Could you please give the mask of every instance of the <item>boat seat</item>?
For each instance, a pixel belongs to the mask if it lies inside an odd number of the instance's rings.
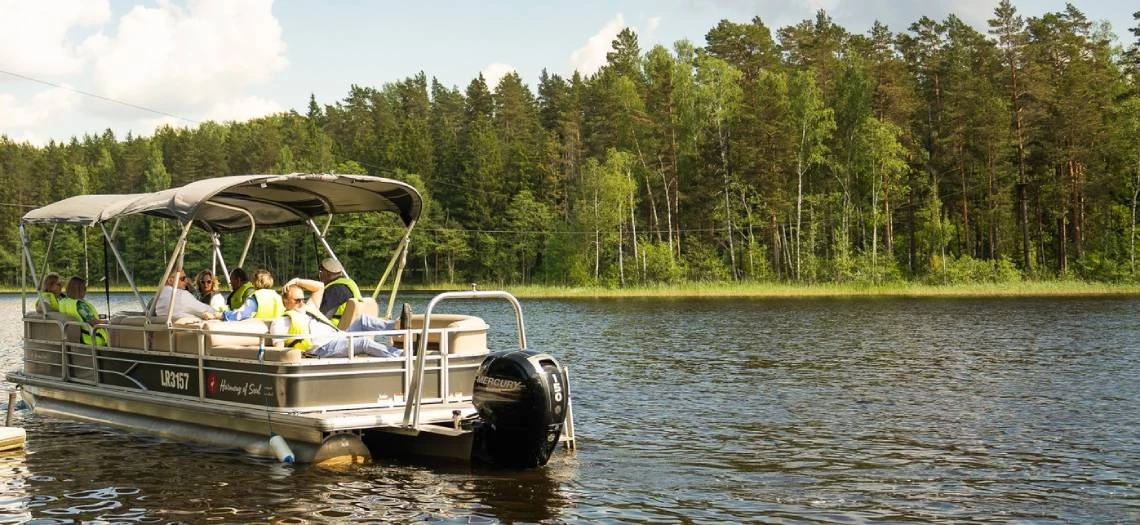
[[[378,303],[372,298],[362,298],[360,299],[350,299],[345,304],[345,309],[338,324],[338,328],[345,332],[352,323],[363,315],[370,315],[375,317],[379,317]]]
[[[173,321],[174,326],[180,328],[202,329],[205,334],[205,344],[208,349],[212,347],[257,347],[261,342],[262,336],[268,333],[268,326],[265,321],[257,319],[229,322],[218,320],[204,321],[195,317],[184,317]],[[149,337],[152,351],[170,351],[171,338],[165,325],[165,320],[141,315],[125,315],[113,317],[108,327],[111,346],[124,348],[145,349],[144,343]],[[174,351],[181,353],[198,354],[198,333],[191,331],[174,331]]]
[[[55,311],[50,311],[42,314],[44,318],[64,322],[70,322],[74,319],[69,315],[61,312]]]
[[[456,314],[433,314],[431,318],[430,329],[448,329],[448,354],[465,353],[484,353],[488,352],[487,341],[487,331],[490,327],[480,318],[475,316]],[[410,328],[418,332],[423,329],[424,314],[414,314],[409,321]],[[428,347],[439,349],[440,333],[428,333]],[[404,336],[394,336],[393,341],[395,346],[403,348]]]
[[[213,357],[235,358],[257,360],[260,347],[256,346],[215,346],[210,348],[209,353]],[[264,349],[264,354],[263,358],[264,362],[284,363],[286,364],[297,363],[303,360],[303,353],[300,349],[266,346]]]
[[[57,316],[51,316],[44,314],[36,313],[32,313],[25,315],[25,337],[29,339],[36,339],[48,341],[63,341],[66,337],[64,333],[63,326],[64,322],[70,321],[70,317],[58,312],[48,312],[51,314],[57,314]]]
[[[179,319],[174,323],[176,327],[201,329],[205,333],[204,342],[207,355],[215,355],[213,348],[241,347],[255,350],[252,358],[256,358],[256,352],[268,330],[267,324],[262,319],[247,319],[239,321],[210,320],[206,321],[195,318]],[[174,351],[179,353],[198,354],[198,331],[176,331],[174,339],[175,344]],[[165,350],[165,345],[169,338],[165,337],[156,337],[154,342],[156,349]]]

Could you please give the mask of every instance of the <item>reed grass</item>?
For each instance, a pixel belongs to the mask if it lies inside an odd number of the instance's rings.
[[[817,284],[798,284],[755,282],[739,283],[687,283],[671,285],[643,285],[615,288],[600,286],[577,286],[488,284],[478,286],[483,290],[499,289],[508,291],[520,298],[601,298],[642,297],[764,297],[779,298],[802,297],[1003,297],[1140,296],[1140,284],[1119,284],[1065,280],[986,283],[939,285],[912,283],[897,283],[881,285],[821,283]],[[471,289],[469,284],[443,284],[428,286],[405,284],[401,289],[406,292],[432,293]],[[0,294],[19,294],[19,287],[2,287]],[[111,293],[130,293],[130,287],[112,286]],[[155,293],[152,287],[139,289],[145,295]],[[100,295],[104,290],[91,289],[88,295]]]
[[[707,283],[691,283],[663,286],[637,286],[622,288],[525,285],[508,285],[503,288],[521,298],[592,298],[615,297],[763,297],[779,298],[792,297],[1019,297],[1140,295],[1140,285],[1093,283],[1077,281],[1027,281],[1018,283],[938,285],[914,284],[869,285],[859,284]]]

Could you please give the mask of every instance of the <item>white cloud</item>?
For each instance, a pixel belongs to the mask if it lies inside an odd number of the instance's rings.
[[[578,71],[584,75],[590,75],[599,70],[606,62],[606,55],[612,48],[612,43],[618,34],[626,25],[622,14],[618,13],[615,17],[606,23],[599,32],[589,38],[586,45],[572,52],[569,59],[572,70]]]
[[[89,40],[82,50],[92,59],[95,90],[109,97],[174,113],[199,111],[212,107],[241,93],[250,86],[266,82],[287,64],[281,27],[271,12],[271,0],[190,0],[185,9],[162,1],[154,7],[137,6],[121,18],[115,34]]]
[[[27,104],[21,104],[15,96],[7,94],[0,93],[0,115],[4,115],[4,123],[6,128],[27,128],[36,127],[63,117],[68,113],[75,110],[81,104],[80,95],[66,89],[55,88],[35,94]]]
[[[493,91],[497,86],[501,79],[509,73],[516,71],[516,68],[508,64],[500,63],[492,63],[485,67],[481,73],[483,76],[489,89]]]
[[[227,100],[217,103],[204,114],[202,121],[211,120],[219,122],[232,121],[243,121],[270,114],[282,112],[283,108],[275,101],[253,96]]]
[[[647,27],[647,32],[651,34],[655,32],[660,26],[662,18],[658,16],[648,18]]]
[[[110,6],[108,0],[0,0],[0,69],[31,77],[69,75],[79,73],[84,65],[76,46],[68,34],[76,29],[102,26],[110,16]]]

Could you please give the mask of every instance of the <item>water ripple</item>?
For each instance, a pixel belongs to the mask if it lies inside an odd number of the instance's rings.
[[[283,465],[226,451],[16,411],[19,424],[30,432],[26,452],[0,455],[0,523],[595,523],[1071,523],[1134,523],[1140,521],[1140,395],[1134,370],[1140,370],[1140,299],[965,300],[862,299],[858,300],[666,300],[528,301],[524,306],[531,346],[548,350],[570,367],[580,450],[574,456],[559,452],[545,469],[522,472],[386,461],[339,471]],[[509,326],[510,308],[479,311],[493,326]],[[0,360],[8,369],[18,366],[18,349],[10,345]],[[510,340],[510,334],[492,333],[492,341]],[[17,341],[19,332],[3,334],[0,340]]]

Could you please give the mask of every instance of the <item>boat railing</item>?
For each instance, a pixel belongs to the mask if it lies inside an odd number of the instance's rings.
[[[274,345],[277,340],[288,338],[309,338],[309,334],[274,336],[269,334],[267,321],[247,320],[238,322],[181,320],[168,327],[162,320],[136,315],[115,315],[110,323],[99,326],[109,329],[109,345],[81,341],[80,330],[92,330],[91,325],[72,320],[64,321],[37,314],[25,316],[25,371],[33,375],[96,385],[102,384],[101,375],[112,374],[143,389],[137,380],[110,367],[100,370],[100,361],[108,360],[125,363],[156,363],[146,356],[177,356],[195,360],[182,364],[166,361],[164,366],[181,368],[198,376],[196,397],[205,400],[205,375],[210,369],[217,370],[220,362],[235,361],[234,367],[241,367],[241,362],[259,362],[272,368],[259,374],[297,378],[362,373],[366,371],[338,368],[355,363],[401,363],[390,370],[403,376],[402,387],[392,391],[392,396],[375,402],[388,407],[406,404],[412,384],[418,379],[423,385],[423,369],[433,370],[431,393],[424,397],[426,403],[470,400],[471,388],[465,378],[474,372],[483,354],[488,353],[486,336],[489,326],[476,316],[442,314],[414,316],[406,329],[365,332],[345,332],[350,341],[360,338],[381,338],[404,352],[400,357],[382,358],[350,354],[346,357],[313,359],[304,358],[301,350]],[[309,367],[329,364],[333,370],[299,368],[289,372],[277,367]],[[427,362],[415,353],[417,349],[431,360]],[[106,354],[106,350],[120,352],[118,356]]]
[[[407,402],[402,426],[405,431],[413,433],[418,431],[422,401],[425,361],[433,317],[436,306],[443,301],[458,300],[504,299],[512,305],[516,318],[516,333],[520,350],[526,350],[525,326],[521,306],[516,297],[505,291],[483,291],[473,290],[469,291],[446,292],[436,295],[429,303],[422,317],[422,326],[418,341],[417,359],[413,369],[412,382],[408,390]],[[413,334],[410,326],[407,330],[409,340]],[[446,356],[446,349],[440,349]]]

